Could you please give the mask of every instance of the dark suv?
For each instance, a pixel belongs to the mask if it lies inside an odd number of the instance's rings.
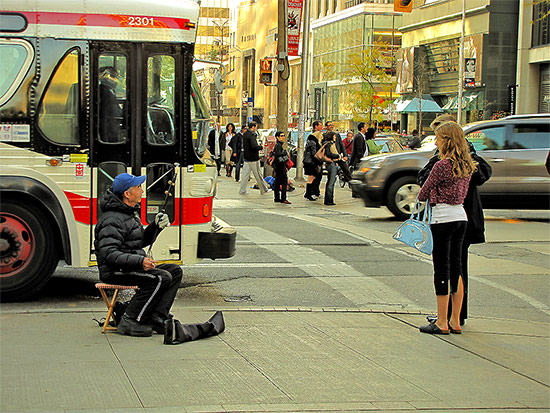
[[[550,209],[550,176],[545,166],[550,148],[550,115],[518,115],[492,121],[478,122],[464,126],[466,137],[474,146],[476,150],[493,168],[492,178],[479,188],[484,208]],[[351,184],[354,192],[359,194],[367,207],[375,207],[386,206],[397,217],[404,219],[410,215],[420,188],[416,182],[418,172],[435,152],[410,151],[402,153],[374,155],[362,159],[358,169],[354,172]]]

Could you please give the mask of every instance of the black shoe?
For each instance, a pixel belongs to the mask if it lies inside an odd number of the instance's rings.
[[[324,205],[331,206],[337,205],[333,202],[325,202]]]
[[[451,332],[447,329],[448,330],[442,330],[434,323],[419,327],[419,331],[424,333],[433,334],[447,335]]]
[[[153,331],[159,334],[164,334],[165,329],[164,320],[164,319],[158,316],[154,315],[153,315],[144,322],[146,325],[151,327]]]
[[[282,202],[278,199],[275,199],[274,201],[275,203],[279,203]]]
[[[129,318],[124,314],[117,328],[118,333],[135,337],[148,337],[152,336],[152,328],[149,326],[140,323],[136,320]]]
[[[437,320],[437,316],[433,315],[428,315],[426,318],[429,323],[435,323]],[[464,326],[465,324],[465,319],[460,318],[460,326]]]

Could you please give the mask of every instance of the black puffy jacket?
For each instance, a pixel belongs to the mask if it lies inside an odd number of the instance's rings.
[[[128,206],[109,189],[104,196],[101,203],[102,214],[95,228],[95,238],[94,245],[100,273],[100,280],[107,282],[110,275],[115,272],[122,272],[143,271],[143,260],[146,254],[143,248],[153,242],[155,236],[158,232],[158,228],[154,223],[143,229],[140,218],[140,205],[133,207]]]

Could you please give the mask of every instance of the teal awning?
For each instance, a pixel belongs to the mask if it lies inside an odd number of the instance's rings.
[[[422,99],[415,97],[414,98],[402,101],[396,107],[396,112],[408,113],[425,112],[438,113],[443,112],[442,108],[432,99],[423,97]]]

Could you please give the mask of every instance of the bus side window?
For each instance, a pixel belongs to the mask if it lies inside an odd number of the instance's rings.
[[[31,46],[26,42],[22,40],[12,40],[0,39],[0,63],[2,61],[0,73],[0,106],[7,102],[12,96],[20,85],[23,80],[25,74],[31,65],[34,54]]]
[[[148,104],[147,109],[147,142],[152,145],[171,145],[175,143],[174,104],[175,82],[175,61],[172,56],[162,55],[155,55],[148,58],[147,71],[148,94],[147,99]]]
[[[64,57],[62,61],[56,70],[39,106],[38,115],[38,126],[48,140],[56,144],[69,145],[76,145],[80,144],[79,133],[79,98],[80,94],[79,71],[79,58],[80,54],[78,49],[74,49]]]
[[[127,135],[127,119],[126,112],[127,108],[126,67],[126,55],[106,54],[99,57],[99,100],[98,104],[99,122],[99,140],[104,143],[122,143],[126,141]]]

